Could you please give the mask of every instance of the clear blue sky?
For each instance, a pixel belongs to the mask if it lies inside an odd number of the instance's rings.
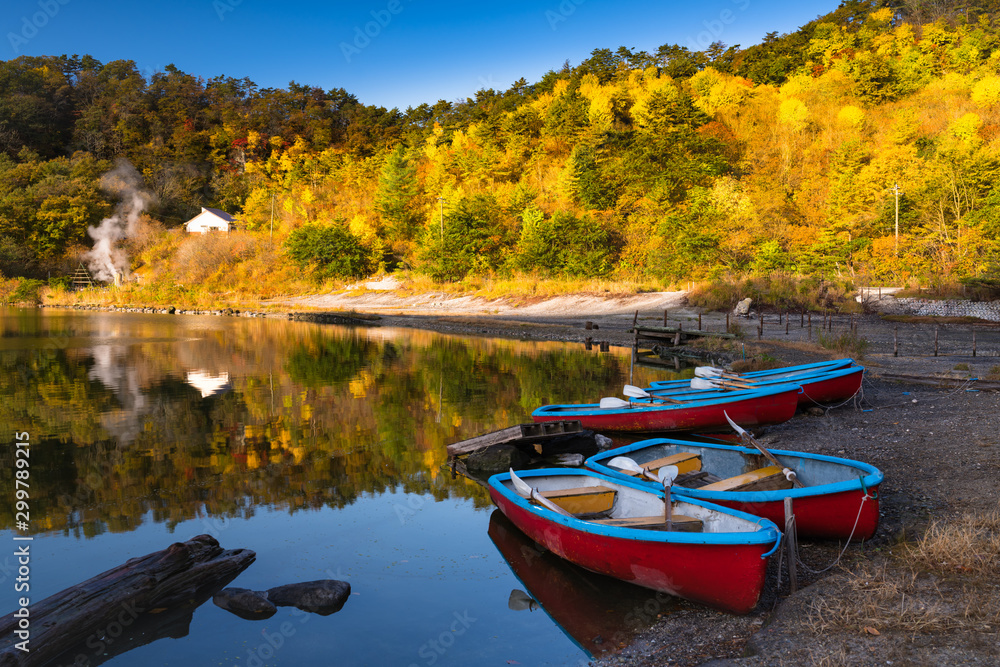
[[[454,100],[473,95],[480,88],[506,89],[521,76],[534,83],[548,70],[560,68],[565,60],[577,65],[596,48],[628,47],[652,52],[665,42],[701,49],[715,39],[748,47],[771,31],[786,32],[836,8],[837,0],[731,0],[614,2],[610,0],[444,0],[360,0],[353,2],[242,0],[4,0],[0,16],[0,61],[23,55],[89,54],[104,62],[120,59],[134,60],[147,75],[172,63],[183,71],[206,78],[221,75],[249,78],[262,87],[284,87],[291,81],[327,88],[343,87],[365,103],[403,109],[439,99]]]

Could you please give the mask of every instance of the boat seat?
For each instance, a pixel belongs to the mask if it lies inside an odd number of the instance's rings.
[[[550,500],[572,514],[590,514],[610,511],[613,507],[616,495],[616,490],[612,488],[598,485],[541,491],[541,495]]]
[[[781,467],[772,465],[728,478],[700,487],[701,490],[710,491],[759,491],[792,489],[793,483],[785,477]]]
[[[663,514],[639,517],[597,519],[592,521],[592,523],[609,526],[637,528],[655,530],[666,530],[666,524]],[[703,526],[701,520],[687,516],[674,513],[672,517],[672,530],[680,532],[700,532]]]
[[[671,455],[640,464],[643,467],[655,473],[661,468],[665,466],[674,465],[678,467],[678,474],[684,474],[690,472],[701,470],[701,455],[693,452],[679,452]],[[638,474],[632,471],[621,470],[622,473],[634,476]]]

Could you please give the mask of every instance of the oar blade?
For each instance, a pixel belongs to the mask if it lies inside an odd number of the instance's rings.
[[[724,411],[724,415],[726,419],[732,428],[739,434],[741,438],[746,438],[746,431],[735,422],[731,419],[726,411]]]
[[[697,367],[694,372],[697,377],[706,378],[717,378],[722,376],[724,372],[724,369],[707,366],[705,367]]]
[[[661,483],[666,484],[671,483],[679,476],[679,468],[675,465],[668,465],[660,468],[657,475]]]
[[[617,468],[621,470],[627,470],[633,472],[640,473],[642,472],[642,468],[637,462],[630,458],[622,456],[612,458],[608,463],[608,466]]]
[[[515,474],[512,468],[510,468],[509,472],[514,489],[520,496],[527,499],[531,499],[532,487]]]
[[[614,409],[627,407],[630,405],[629,402],[613,397],[605,397],[600,400],[599,407],[603,409]]]
[[[694,389],[708,390],[721,388],[720,384],[708,379],[695,377],[691,379],[690,386]]]
[[[532,611],[537,607],[537,603],[530,595],[518,589],[513,589],[510,594],[508,602],[508,608],[514,611],[523,611],[525,610]]]
[[[646,391],[636,386],[626,384],[623,389],[623,395],[633,398],[649,398],[650,394]]]

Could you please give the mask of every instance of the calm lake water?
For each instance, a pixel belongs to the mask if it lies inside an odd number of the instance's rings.
[[[246,621],[207,602],[185,617],[136,642],[92,643],[79,664],[154,665],[576,665],[618,646],[676,604],[670,598],[587,573],[537,548],[493,509],[484,487],[447,469],[446,444],[525,421],[537,405],[618,396],[631,371],[628,352],[590,353],[578,345],[457,337],[406,329],[353,329],[268,319],[4,309],[0,311],[0,421],[5,432],[0,487],[0,554],[11,554],[15,543],[13,431],[30,433],[31,597],[33,603],[133,558],[207,532],[225,548],[255,550],[257,561],[229,585],[258,590],[289,583],[331,578],[349,581],[353,594],[340,612],[325,617],[284,607],[265,621]],[[13,556],[0,556],[1,614],[15,609]],[[634,384],[671,377],[667,372],[635,369]]]

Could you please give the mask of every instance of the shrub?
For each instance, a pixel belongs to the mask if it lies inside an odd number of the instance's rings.
[[[40,294],[40,290],[45,284],[43,281],[35,279],[21,279],[7,298],[7,303],[29,303],[36,304],[41,301]]]
[[[303,268],[311,270],[319,279],[361,277],[373,272],[374,259],[370,250],[340,222],[332,225],[308,224],[291,233],[284,244],[290,258]]]

